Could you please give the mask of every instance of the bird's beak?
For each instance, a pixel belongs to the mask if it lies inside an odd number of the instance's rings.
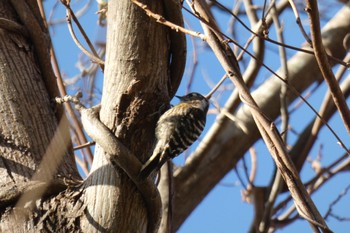
[[[181,100],[182,100],[183,96],[178,96],[176,95],[175,97]]]

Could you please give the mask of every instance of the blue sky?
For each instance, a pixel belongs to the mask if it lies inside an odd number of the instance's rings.
[[[249,228],[254,214],[252,205],[243,202],[241,198],[242,188],[235,173],[231,171],[208,195],[204,200],[193,212],[180,229],[180,233],[200,232],[205,233],[247,232]],[[80,73],[76,66],[77,60],[83,56],[69,34],[66,24],[62,23],[50,30],[54,46],[58,59],[61,71],[66,77],[74,77]],[[196,91],[206,94],[210,89],[210,84],[215,84],[221,78],[224,73],[219,63],[202,41],[195,39],[197,55],[199,61],[191,91]],[[314,195],[313,197],[322,214],[326,211],[330,202],[349,184],[348,173],[343,173],[335,178],[334,182],[327,185]],[[327,129],[323,129],[322,133],[310,155],[315,158],[322,143],[324,154],[324,163],[329,163],[345,152],[337,145],[336,140]],[[264,144],[260,140],[254,146],[258,154],[258,172],[256,185],[268,185],[274,167],[273,162]],[[104,40],[106,31],[97,26],[96,4],[93,0],[91,8],[81,17],[80,21],[93,42]],[[296,26],[294,17],[291,11],[287,10],[282,17],[285,33],[286,43],[298,47],[304,43],[304,39],[299,32]],[[304,105],[293,114],[290,123],[296,131],[301,131],[310,120],[313,113]],[[185,93],[193,58],[193,47],[192,42],[188,37],[188,51],[187,68],[181,85],[178,91],[179,96]],[[280,66],[275,45],[267,44],[267,65],[275,70]],[[349,138],[338,115],[332,118],[330,123],[345,143],[349,145]],[[304,221],[298,221],[278,232],[311,232],[310,226]],[[337,213],[346,217],[350,217],[349,206],[350,199],[348,194],[335,208]],[[328,223],[332,230],[336,232],[345,232],[350,226],[350,222],[341,222],[331,219]],[[324,83],[314,96],[309,100],[316,109],[318,109],[326,87]],[[185,21],[193,30],[202,32],[198,23],[190,14],[185,13]],[[52,19],[65,19],[65,9],[58,3]],[[215,11],[221,28],[226,30],[230,17],[219,15],[220,11]],[[250,34],[238,24],[236,29],[239,33],[238,38],[245,42]],[[223,92],[219,102],[224,103],[233,87],[230,81],[226,81],[227,91]],[[272,75],[264,68],[259,74],[257,82],[262,83]],[[306,180],[313,176],[313,172],[307,164],[302,172],[302,178]],[[327,15],[331,17],[340,6],[335,3],[328,8]],[[48,17],[53,6],[54,1],[44,1]],[[96,82],[97,91],[96,104],[101,92],[102,82]],[[80,1],[76,4],[72,4],[73,9],[77,10],[88,1]],[[215,119],[215,115],[209,115],[206,131]],[[183,164],[185,156],[180,156],[174,161],[179,165]],[[238,172],[243,173],[242,163],[239,163],[237,167]],[[307,29],[307,18],[304,14],[302,21]],[[270,29],[270,37],[275,38],[274,29]],[[288,57],[293,55],[294,51],[288,50]],[[77,90],[72,88],[69,93],[74,94]],[[295,137],[291,133],[290,137],[291,143]],[[84,89],[84,81],[79,84]],[[249,156],[246,157],[249,166]],[[225,5],[232,8],[232,4]]]

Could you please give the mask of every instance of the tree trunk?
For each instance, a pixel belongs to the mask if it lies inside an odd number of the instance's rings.
[[[115,133],[117,137],[127,148],[143,162],[150,156],[153,143],[155,123],[161,112],[157,112],[163,104],[169,102],[168,86],[169,78],[168,72],[169,68],[169,45],[167,41],[169,29],[157,23],[146,15],[143,10],[135,5],[129,0],[109,1],[108,12],[107,51],[103,93],[101,105],[100,120]],[[141,196],[133,183],[121,170],[117,172],[105,159],[103,149],[97,146],[91,172],[84,185],[86,189],[84,201],[87,205],[87,211],[93,220],[98,221],[98,225],[90,224],[90,220],[86,219],[83,228],[85,232],[91,232],[97,229],[101,231],[113,229],[114,232],[145,232],[147,228],[147,213]],[[163,14],[162,1],[149,1],[145,2],[153,12]],[[162,109],[166,110],[168,103]]]
[[[30,38],[22,34],[27,31],[22,27],[20,31],[11,25],[21,26],[16,13],[8,1],[0,1],[1,18],[8,21],[8,28],[0,29],[0,177],[1,189],[0,200],[1,232],[22,232],[29,228],[34,230],[34,218],[24,219],[27,215],[27,211],[31,211],[35,205],[35,200],[40,199],[42,195],[46,196],[59,192],[64,186],[63,179],[75,179],[79,178],[71,148],[67,119],[63,117],[58,121],[55,115],[55,109],[51,102],[48,90],[43,76]]]
[[[51,97],[44,81],[46,77],[41,77],[39,67],[30,42],[33,37],[25,38],[18,33],[10,33],[1,29],[0,34],[0,57],[1,65],[0,88],[0,110],[1,188],[1,232],[24,232],[26,228],[32,231],[71,232],[146,232],[149,225],[144,201],[133,183],[122,170],[117,171],[106,161],[104,149],[97,145],[91,171],[87,179],[82,184],[76,170],[68,134],[68,126],[65,116],[59,125],[50,101]],[[143,10],[127,0],[109,2],[106,65],[100,119],[139,160],[144,162],[150,155],[153,146],[155,125],[159,115],[167,109],[169,101],[176,90],[183,70],[176,70],[177,80],[170,80],[171,70],[170,65],[170,29],[163,26],[148,17]],[[0,1],[0,9],[7,14],[1,16],[14,22],[17,18],[16,13],[6,1]],[[148,5],[152,11],[163,14],[163,1],[148,1]],[[35,0],[31,1],[20,3],[29,10],[25,16],[38,12]],[[48,181],[52,176],[53,180],[48,192]],[[28,29],[30,37],[39,32],[33,33]],[[41,15],[35,15],[35,19],[41,19]],[[35,22],[41,26],[43,22]],[[69,154],[64,149],[68,147]],[[28,193],[35,193],[34,197]],[[16,203],[22,193],[20,200]]]

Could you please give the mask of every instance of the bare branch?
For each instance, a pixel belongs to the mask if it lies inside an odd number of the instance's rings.
[[[329,215],[330,216],[334,216],[333,212],[332,214],[333,208],[346,194],[347,196],[347,194],[350,189],[350,185],[348,185],[344,190],[343,192],[339,194],[337,198],[333,201],[332,202],[329,207],[326,213],[324,218],[327,219]],[[346,218],[349,220],[350,218]]]
[[[66,110],[69,116],[74,129],[74,133],[75,131],[77,136],[78,142],[79,144],[83,144],[87,143],[87,140],[85,135],[82,129],[79,121],[72,107],[69,103],[64,103],[65,110]],[[54,50],[51,45],[50,48],[50,54],[52,62],[52,66],[54,73],[57,78],[56,79],[57,86],[59,91],[59,94],[57,93],[56,97],[60,94],[60,96],[65,96],[67,95],[65,87],[59,67],[56,55]],[[84,158],[84,169],[87,170],[88,168],[88,162],[91,166],[93,156],[90,148],[88,147],[84,149],[85,154],[83,152]],[[42,3],[42,1],[38,1],[38,4],[43,21],[44,25],[48,28],[47,24],[46,17]],[[57,107],[60,108],[60,106]]]
[[[312,41],[311,40],[307,34],[302,24],[301,23],[300,17],[298,11],[294,2],[294,0],[289,0],[289,2],[290,4],[296,19],[296,22],[299,27],[301,32],[302,32],[302,34],[307,42],[308,43],[311,45],[312,45]]]
[[[142,195],[146,204],[149,219],[148,230],[149,233],[157,231],[160,221],[161,211],[161,203],[159,193],[151,178],[144,180],[139,178],[139,172],[142,165],[139,161],[116,137],[99,119],[98,116],[100,106],[88,109],[87,109],[80,103],[78,99],[74,97],[67,96],[62,99],[56,98],[57,101],[64,101],[62,102],[70,101],[74,103],[76,108],[81,114],[82,123],[87,133],[97,144],[101,146],[106,153],[105,154],[106,158],[117,171],[120,167],[134,183]]]
[[[319,227],[327,232],[330,231],[307,192],[300,179],[297,172],[294,167],[285,147],[276,129],[266,116],[262,112],[250,94],[241,77],[238,64],[234,55],[227,46],[223,43],[216,25],[207,8],[205,3],[201,1],[194,1],[192,7],[193,11],[201,18],[201,23],[205,33],[208,38],[207,42],[211,47],[226,72],[239,91],[242,101],[249,106],[250,111],[265,142],[277,166],[280,170],[288,186],[297,206],[298,211],[300,215],[309,221],[313,229],[317,229]]]
[[[216,121],[208,132],[195,151],[186,161],[185,166],[178,168],[175,172],[175,189],[182,191],[175,195],[174,205],[183,207],[174,214],[174,223],[178,228],[180,225],[211,189],[218,182],[234,167],[244,154],[260,136],[255,126],[252,118],[247,108],[244,106],[235,113],[230,113],[236,120],[233,122],[222,113],[218,116]],[[311,85],[312,83],[320,81],[319,71],[317,64],[312,56],[299,52],[287,62],[290,73],[289,85],[301,92]],[[350,27],[349,12],[349,8],[344,6],[323,29],[324,36],[324,43],[330,54],[336,54],[337,58],[344,56],[341,37],[348,32]],[[268,116],[274,119],[278,116],[280,107],[279,97],[281,82],[272,76],[260,86],[253,94],[254,98],[258,101],[259,105]],[[232,101],[231,96],[223,109],[229,108]],[[290,101],[295,100],[296,96],[290,95]],[[247,130],[241,130],[241,125]],[[194,194],[193,190],[198,190]],[[206,175],[210,172],[211,176]]]
[[[307,0],[307,10],[310,20],[310,24],[311,34],[313,39],[312,41],[315,53],[315,56],[319,66],[321,72],[328,85],[334,102],[338,109],[343,120],[345,127],[350,135],[350,111],[348,107],[344,97],[337,82],[331,69],[325,49],[322,43],[322,39],[321,35],[317,1],[315,0]]]
[[[67,14],[66,18],[68,25],[69,30],[73,39],[73,40],[82,52],[84,53],[89,57],[95,62],[99,64],[102,70],[104,70],[104,61],[100,58],[99,57],[90,40],[83,29],[74,13],[70,7],[70,3],[63,0],[62,1],[63,5],[65,6],[67,10]],[[72,17],[74,21],[77,25],[85,40],[89,46],[93,54],[86,50],[79,41],[76,37],[75,33],[74,32],[73,27],[71,23],[71,19]]]
[[[131,0],[134,4],[138,6],[145,11],[147,15],[154,19],[157,22],[166,26],[167,26],[173,30],[182,32],[189,35],[200,38],[201,40],[206,41],[206,36],[199,32],[195,32],[187,29],[179,25],[177,25],[165,19],[163,16],[153,12],[148,8],[148,6],[136,0]]]
[[[279,47],[279,51],[281,63],[281,72],[286,82],[282,84],[281,89],[280,97],[281,105],[280,103],[281,109],[281,117],[282,125],[281,130],[283,133],[282,138],[285,144],[287,144],[287,138],[288,132],[287,132],[289,120],[288,105],[288,101],[287,97],[288,91],[288,72],[286,52],[284,47]],[[270,227],[270,222],[272,214],[273,207],[275,203],[276,199],[282,188],[283,180],[280,171],[276,171],[274,179],[270,189],[269,197],[264,206],[265,207],[262,220],[259,226],[259,231],[266,232]],[[271,13],[276,30],[278,41],[282,44],[284,43],[283,30],[280,24],[275,4],[274,6],[273,4]]]

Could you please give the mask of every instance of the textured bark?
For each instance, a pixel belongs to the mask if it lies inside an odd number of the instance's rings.
[[[79,179],[70,148],[67,121],[58,122],[50,100],[53,91],[47,86],[52,84],[42,72],[43,67],[34,51],[30,36],[24,37],[19,30],[8,31],[0,28],[0,232],[39,232],[146,232],[150,224],[144,202],[136,187],[122,171],[116,171],[105,158],[105,151],[97,144],[92,169],[87,179],[83,182]],[[168,104],[177,89],[182,71],[175,68],[184,66],[184,63],[169,65],[170,53],[177,50],[169,39],[174,32],[170,33],[170,29],[158,24],[129,0],[114,0],[109,2],[106,67],[100,119],[137,158],[143,162],[149,157],[153,145],[155,124],[160,114],[168,108]],[[165,180],[162,187],[164,211],[161,232],[177,230],[191,212],[217,183],[232,169],[247,150],[260,137],[252,118],[246,107],[241,107],[235,115],[238,121],[233,122],[222,114],[218,116],[217,120],[192,157],[187,161],[185,166],[176,170],[174,180],[174,200],[172,200],[173,188],[172,184]],[[319,71],[313,56],[298,52],[289,62],[290,84],[301,92],[313,83],[320,81]],[[333,18],[324,33],[324,44],[333,56],[340,58],[346,53],[342,47],[342,39],[350,30],[349,7]],[[268,117],[275,119],[279,114],[279,98],[281,82],[272,76],[252,94]],[[0,1],[0,17],[20,23],[15,11],[4,1]],[[167,11],[163,9],[163,1],[143,1],[154,12],[165,16]],[[237,97],[233,96],[226,104],[227,111],[233,110],[232,102]],[[35,7],[36,0],[28,0],[32,12],[39,13]],[[179,50],[179,56],[183,56],[185,50]]]
[[[64,178],[70,179],[79,177],[71,151],[67,120],[63,117],[61,123],[58,123],[44,79],[49,77],[43,77],[36,58],[30,38],[26,37],[18,31],[18,33],[0,29],[0,178],[0,213],[1,219],[0,232],[20,232],[35,224],[33,216],[25,220],[10,209],[16,206],[17,211],[23,209],[22,213],[30,212],[34,200],[42,201],[49,195],[56,194],[64,187],[63,182]],[[8,1],[0,1],[0,11],[1,17],[20,24],[16,13]],[[16,230],[10,229],[16,227]]]
[[[146,15],[144,11],[128,0],[109,1],[108,14],[107,49],[104,85],[100,115],[101,121],[114,132],[118,139],[135,155],[143,162],[149,157],[153,143],[155,123],[160,114],[159,109],[166,110],[169,100],[168,89],[169,77],[168,73],[169,65],[169,45],[167,41],[169,29],[157,23]],[[97,146],[91,172],[85,184],[86,189],[84,202],[88,203],[87,211],[97,224],[90,225],[89,219],[82,223],[85,232],[90,232],[97,229],[118,232],[145,232],[147,228],[147,216],[143,201],[135,186],[125,174],[121,171],[116,172],[106,161],[103,149]],[[163,14],[162,1],[147,1],[147,4],[153,12]]]
[[[53,90],[48,90],[39,70],[41,66],[36,63],[35,54],[29,38],[0,30],[0,38],[1,83],[0,114],[1,127],[0,131],[1,171],[1,231],[16,232],[23,232],[25,228],[32,231],[75,232],[144,232],[150,229],[147,216],[144,201],[133,183],[121,170],[117,171],[107,162],[103,149],[97,144],[92,169],[87,179],[83,182],[79,180],[72,155],[64,151],[70,145],[67,122],[63,120],[58,125],[50,100],[49,93]],[[185,56],[184,38],[178,38],[176,43],[182,44],[182,50],[176,51],[178,55],[173,54],[177,46],[169,43],[169,37],[174,37],[174,33],[170,34],[170,29],[160,25],[146,15],[144,11],[128,0],[111,1],[109,5],[106,65],[102,103],[100,119],[139,160],[145,162],[153,146],[155,124],[160,114],[168,108],[169,101],[176,91],[183,71],[184,61],[170,65],[172,56]],[[17,20],[15,11],[1,0],[0,4],[1,12],[10,15],[1,17]],[[163,14],[163,2],[150,0],[147,4],[152,11]],[[23,9],[29,10],[25,16],[37,11],[35,1],[28,1],[29,6],[23,2]],[[62,156],[58,155],[60,151],[67,156],[62,161]],[[181,70],[172,71],[177,65]],[[35,15],[34,19],[40,19],[40,15]],[[63,139],[61,130],[66,133]],[[16,209],[13,208],[19,198]],[[64,177],[66,182],[60,182]],[[55,187],[49,191],[45,189]],[[29,37],[34,33],[28,33]]]

